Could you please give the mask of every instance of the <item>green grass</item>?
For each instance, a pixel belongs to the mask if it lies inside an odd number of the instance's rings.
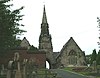
[[[72,71],[73,68],[71,67],[66,67],[68,68],[64,68],[64,70],[67,70]]]
[[[49,78],[53,78],[53,77],[56,73],[51,72],[50,70],[44,69],[41,69],[37,70],[37,72],[38,78],[43,78],[48,77]]]

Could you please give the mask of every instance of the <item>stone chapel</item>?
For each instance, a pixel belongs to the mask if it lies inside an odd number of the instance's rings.
[[[85,54],[84,51],[81,50],[81,49],[77,44],[73,38],[74,37],[70,37],[70,39],[68,41],[63,47],[60,52],[53,52],[52,38],[50,33],[49,32],[49,25],[47,19],[46,13],[45,6],[44,7],[42,22],[41,27],[41,31],[39,39],[39,50],[45,51],[46,53],[46,59],[50,64],[51,68],[55,68],[56,67],[58,68],[62,66],[64,67],[73,66],[85,66],[86,64],[85,58]]]

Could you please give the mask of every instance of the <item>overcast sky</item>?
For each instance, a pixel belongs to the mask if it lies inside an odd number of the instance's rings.
[[[49,24],[49,31],[52,37],[52,41],[53,47],[54,52],[56,52],[60,51],[65,43],[71,38],[69,37],[73,37],[74,39],[83,51],[85,51],[86,54],[91,54],[93,49],[97,49],[98,52],[98,47],[97,43],[99,40],[98,38],[99,34],[97,26],[98,25],[97,21],[97,17],[99,17],[100,15],[100,0],[14,0],[13,2],[14,6],[13,9],[22,7],[20,6],[25,6],[25,7],[21,12],[21,14],[24,14],[23,21],[20,23],[22,23],[26,26],[21,29],[24,29],[28,32],[21,36],[21,40],[24,36],[27,38],[31,45],[35,45],[33,46],[38,47],[38,43],[40,32],[41,25],[43,13],[43,6],[45,3],[47,18],[47,20]]]

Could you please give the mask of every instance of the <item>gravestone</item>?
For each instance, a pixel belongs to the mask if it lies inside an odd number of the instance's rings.
[[[9,61],[8,64],[7,74],[7,78],[11,78],[12,74],[12,65],[13,61]]]
[[[4,69],[5,71],[3,63],[2,66],[0,74],[3,75],[5,74]]]
[[[16,70],[15,77],[16,78],[22,78],[21,73],[21,71],[20,70]]]
[[[17,62],[17,67],[15,75],[15,78],[22,78],[22,76],[20,66],[19,57],[19,53],[15,53],[15,62]]]
[[[7,70],[7,77],[5,78],[11,78],[11,70]]]
[[[23,70],[22,74],[23,72],[23,78],[26,78],[27,75],[26,70],[27,63],[27,59],[24,59],[23,62],[23,68],[22,66]]]

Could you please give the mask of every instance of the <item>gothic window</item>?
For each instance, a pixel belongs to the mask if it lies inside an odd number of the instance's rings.
[[[69,64],[72,65],[76,65],[77,63],[77,55],[75,51],[73,50],[70,51],[68,57],[69,55]]]
[[[76,65],[77,63],[77,57],[75,56],[70,56],[69,59],[69,64],[72,65]]]
[[[76,56],[76,52],[73,50],[72,50],[69,52],[69,56],[74,55]]]

